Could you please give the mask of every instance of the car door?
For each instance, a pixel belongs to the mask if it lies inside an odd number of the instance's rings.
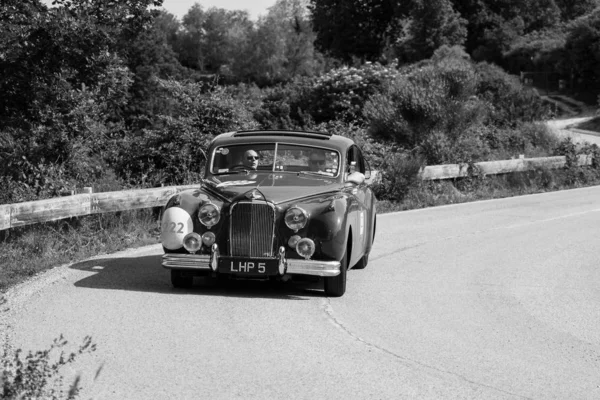
[[[364,179],[360,184],[351,184],[351,193],[355,203],[351,213],[354,221],[353,240],[353,254],[352,263],[357,262],[370,244],[370,233],[372,229],[371,215],[369,211],[371,207],[373,194]],[[347,169],[350,173],[355,172],[366,173],[366,163],[358,146],[354,145],[348,150],[347,159]]]

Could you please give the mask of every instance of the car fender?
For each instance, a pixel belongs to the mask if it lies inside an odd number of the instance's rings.
[[[198,209],[206,202],[217,202],[200,189],[192,189],[174,195],[169,199],[162,212],[161,221],[161,242],[165,250],[177,251],[183,247],[183,238],[188,234],[197,230],[199,223],[196,218]]]
[[[332,199],[328,210],[315,218],[323,226],[327,229],[326,236],[327,240],[321,240],[322,251],[326,257],[337,260],[341,260],[344,255],[348,243],[349,233],[356,230],[355,222],[352,217],[350,211],[349,196],[341,195],[343,196],[337,196]],[[354,254],[354,247],[352,251]]]

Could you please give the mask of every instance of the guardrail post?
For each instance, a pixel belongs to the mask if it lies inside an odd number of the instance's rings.
[[[11,205],[0,205],[0,231],[2,230],[9,229],[11,226],[10,221],[11,223]]]

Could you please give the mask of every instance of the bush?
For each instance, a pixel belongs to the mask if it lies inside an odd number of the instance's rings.
[[[515,128],[520,122],[531,122],[546,119],[551,113],[550,108],[544,104],[541,98],[535,90],[524,88],[516,77],[510,75],[497,66],[483,62],[476,65],[477,80],[478,82],[476,96],[486,104],[488,124],[500,127],[510,127]]]
[[[386,158],[381,166],[381,180],[371,186],[374,193],[379,200],[386,200],[398,202],[403,200],[404,198],[419,179],[419,172],[422,165],[423,164],[421,160],[407,153],[393,153]]]
[[[370,136],[365,128],[360,125],[353,123],[346,123],[342,121],[332,121],[328,122],[309,126],[309,130],[323,131],[350,138],[360,147],[372,170],[373,169],[380,169],[386,162],[389,157],[398,150],[394,143],[374,139]]]
[[[203,153],[209,143],[215,136],[224,132],[242,129],[253,129],[257,125],[243,103],[236,100],[222,88],[215,88],[206,92],[201,84],[172,81],[161,81],[161,86],[172,102],[170,109],[165,110],[165,114],[159,115],[151,128],[144,129],[138,134],[119,141],[122,149],[114,156],[118,174],[133,184],[144,186],[157,186],[197,182],[202,174],[205,160]]]
[[[48,350],[34,352],[29,352],[24,358],[20,349],[11,351],[5,343],[0,363],[0,397],[4,399],[75,399],[80,392],[78,376],[66,394],[62,387],[62,378],[59,374],[63,367],[74,362],[77,357],[83,354],[90,353],[96,350],[96,345],[92,343],[91,337],[86,337],[80,347],[75,351],[65,355],[63,348],[68,344],[62,335],[56,339]],[[58,356],[56,361],[50,361]]]
[[[310,95],[313,80],[306,78],[299,78],[289,83],[271,88],[264,89],[264,95],[261,106],[253,111],[255,120],[259,123],[262,129],[301,129],[312,123],[312,118],[308,111],[311,106]]]
[[[359,68],[350,68],[346,67],[335,69],[317,78],[312,88],[307,109],[316,123],[338,120],[342,120],[346,122],[363,122],[363,108],[368,98],[381,90],[385,83],[395,78],[398,74],[396,65],[384,66],[367,62]]]
[[[477,81],[475,73],[470,61],[459,58],[448,60],[437,58],[435,62],[424,63],[419,67],[411,67],[404,70],[402,75],[383,87],[381,93],[373,95],[365,105],[364,114],[370,126],[370,132],[374,137],[391,139],[404,146],[411,148],[419,144],[434,132],[442,132],[448,135],[451,141],[458,139],[464,130],[480,120],[481,108],[476,98],[473,97]]]

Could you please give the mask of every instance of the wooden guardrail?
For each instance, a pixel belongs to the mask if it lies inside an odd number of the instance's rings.
[[[531,170],[538,168],[547,168],[552,169],[565,167],[566,163],[566,156],[553,156],[555,157],[532,158],[521,158],[509,160],[478,162],[473,164],[473,170],[469,171],[469,164],[455,164],[427,166],[420,171],[421,180],[436,180],[451,179],[469,176],[469,172],[476,176],[500,174],[514,172],[521,172]],[[579,155],[577,162],[579,166],[592,165],[592,155]]]
[[[101,213],[112,212],[163,206],[172,195],[183,190],[199,187],[196,185],[188,185],[112,192],[87,193],[43,200],[4,205],[0,205],[0,231],[15,227],[79,216]],[[560,168],[566,166],[566,156],[561,156],[551,157],[481,162],[474,163],[472,172],[467,164],[456,164],[429,166],[424,167],[420,172],[421,180],[438,180],[458,178],[473,175],[490,175],[531,170],[538,168]],[[592,165],[592,157],[587,155],[579,155],[578,160],[578,166]]]
[[[87,193],[43,200],[4,205],[0,205],[0,230],[43,222],[86,215],[163,206],[172,195],[183,190],[199,187],[199,185],[188,185],[112,192]]]

